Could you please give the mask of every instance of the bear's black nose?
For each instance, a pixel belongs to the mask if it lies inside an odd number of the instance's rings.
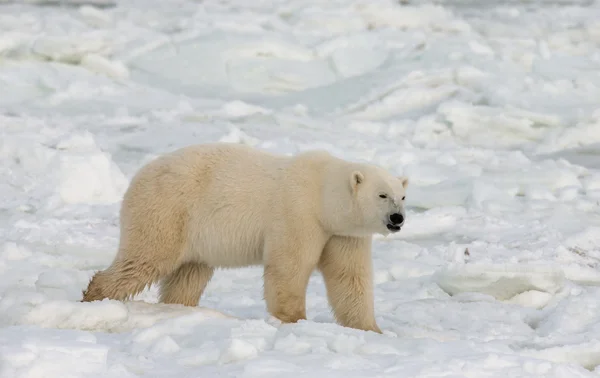
[[[402,214],[398,213],[394,213],[390,215],[390,219],[391,223],[395,224],[395,225],[403,223],[404,218]]]

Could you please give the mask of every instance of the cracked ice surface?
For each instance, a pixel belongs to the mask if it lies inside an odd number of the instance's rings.
[[[0,377],[7,377],[341,377],[595,377],[600,371],[600,95],[600,3],[591,0],[546,2],[334,0],[196,1],[187,0],[51,1],[0,1],[0,252]],[[156,287],[144,292],[133,302],[77,302],[92,273],[109,265],[118,247],[118,203],[132,175],[141,165],[160,154],[188,144],[216,141],[247,144],[275,152],[289,154],[320,147],[346,159],[372,161],[409,178],[407,223],[400,234],[374,240],[375,302],[377,318],[384,336],[335,326],[320,275],[312,276],[307,297],[308,321],[280,326],[266,315],[259,267],[217,272],[196,309],[156,304]]]

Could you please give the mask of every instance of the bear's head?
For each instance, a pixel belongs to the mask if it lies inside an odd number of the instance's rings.
[[[352,192],[354,212],[357,220],[361,223],[359,227],[363,232],[386,235],[400,231],[405,222],[405,211],[404,207],[408,178],[403,176],[395,176],[380,168],[372,168],[368,169],[353,170],[350,177],[350,188]]]

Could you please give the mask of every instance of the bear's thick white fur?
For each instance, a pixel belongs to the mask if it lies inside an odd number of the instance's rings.
[[[376,166],[345,161],[322,151],[305,152],[293,157],[275,155],[242,145],[217,143],[186,147],[160,157],[147,164],[134,176],[123,199],[120,216],[120,241],[118,253],[110,267],[95,274],[84,292],[83,302],[106,298],[125,300],[139,293],[152,283],[160,282],[160,302],[196,306],[215,268],[264,265],[264,296],[269,313],[284,323],[306,319],[305,294],[310,275],[316,268],[323,274],[330,304],[337,322],[344,326],[381,333],[374,316],[371,252],[371,235],[398,231],[403,223],[405,189],[409,181],[404,177],[396,177]],[[394,213],[396,222],[389,221]]]

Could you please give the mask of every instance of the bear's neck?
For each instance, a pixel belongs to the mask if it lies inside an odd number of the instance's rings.
[[[333,235],[348,236],[363,236],[361,232],[361,213],[357,207],[352,190],[350,177],[353,171],[357,169],[353,164],[333,158],[321,166],[322,171],[320,177],[321,181],[322,199],[319,214],[320,221],[327,232]]]

